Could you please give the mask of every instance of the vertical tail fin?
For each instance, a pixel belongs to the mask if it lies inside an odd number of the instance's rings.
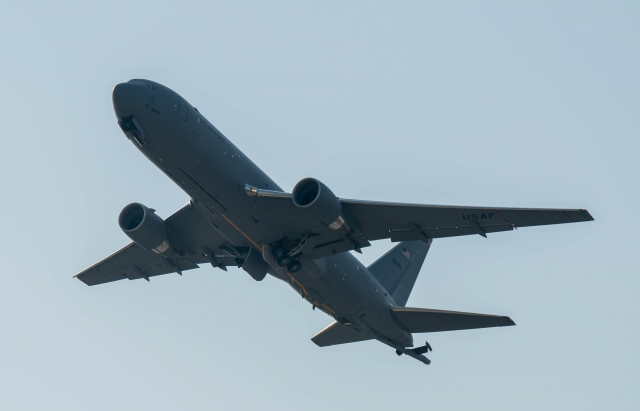
[[[425,258],[431,245],[431,239],[428,243],[417,239],[416,241],[411,241],[401,242],[367,268],[371,273],[382,285],[393,298],[399,307],[405,306],[419,273]]]

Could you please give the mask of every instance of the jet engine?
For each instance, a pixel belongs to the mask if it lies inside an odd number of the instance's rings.
[[[318,180],[313,178],[305,178],[297,183],[292,192],[292,198],[293,202],[302,212],[308,216],[316,219],[324,225],[334,230],[346,233],[349,231],[349,227],[342,216],[342,207],[338,199],[330,189]]]
[[[166,227],[163,219],[155,214],[155,210],[149,208],[139,203],[131,203],[125,207],[121,212],[118,219],[119,225],[125,234],[138,245],[144,248],[165,256],[171,258],[175,252],[168,240]]]

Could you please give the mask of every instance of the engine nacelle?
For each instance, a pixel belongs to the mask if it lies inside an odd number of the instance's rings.
[[[171,258],[175,252],[168,240],[166,227],[163,219],[154,213],[156,212],[139,203],[131,203],[122,210],[118,218],[119,226],[127,236],[137,244],[144,248],[165,256]]]
[[[318,180],[313,178],[305,178],[297,183],[292,192],[292,198],[293,202],[302,212],[310,217],[314,218],[324,225],[334,230],[339,231],[348,232],[349,228],[342,216],[342,208],[338,199],[330,189]]]

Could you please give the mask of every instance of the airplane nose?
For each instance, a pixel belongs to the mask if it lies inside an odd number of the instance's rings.
[[[116,85],[113,89],[112,94],[112,100],[115,113],[118,118],[120,118],[131,115],[133,107],[134,101],[135,92],[137,87],[129,83],[121,83]]]
[[[150,142],[138,118],[136,118],[135,108],[140,105],[141,97],[141,91],[137,84],[129,82],[117,84],[113,89],[112,94],[112,99],[114,110],[120,127],[125,134],[130,139],[134,139],[140,147],[148,146]],[[138,116],[141,110],[137,110]]]

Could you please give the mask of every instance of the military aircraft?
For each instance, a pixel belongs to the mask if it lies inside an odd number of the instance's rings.
[[[301,179],[290,193],[285,192],[186,100],[165,86],[149,80],[135,79],[115,86],[112,93],[113,106],[119,126],[134,146],[189,195],[189,203],[164,220],[154,210],[138,203],[127,204],[118,217],[119,226],[133,242],[75,276],[89,286],[125,279],[133,280],[186,271],[207,263],[226,271],[229,266],[239,266],[258,282],[268,274],[288,284],[315,308],[336,320],[311,339],[320,347],[375,339],[395,349],[397,355],[407,355],[429,365],[430,361],[424,354],[432,349],[429,344],[414,348],[412,334],[516,325],[509,317],[419,308],[405,307],[424,260],[434,239],[455,236],[491,234],[523,227],[589,221],[594,220],[585,209],[531,209],[408,204],[338,198],[326,185],[314,178]],[[398,244],[367,268],[349,252],[360,252],[374,240],[389,239]]]

